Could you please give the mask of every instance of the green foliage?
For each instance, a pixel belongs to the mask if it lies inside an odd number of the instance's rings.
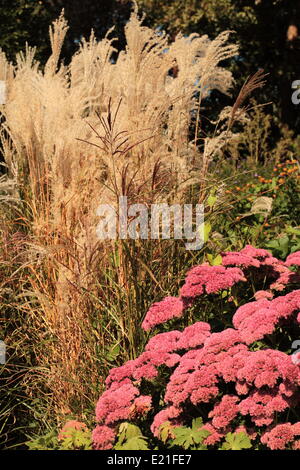
[[[116,360],[120,353],[120,347],[119,343],[117,343],[113,345],[108,349],[106,356],[107,361],[112,362],[113,362]]]
[[[31,450],[56,450],[59,448],[59,444],[57,436],[57,432],[55,430],[51,430],[46,434],[42,436],[39,436],[27,442],[26,444],[30,451]]]
[[[222,257],[221,255],[217,255],[215,258],[212,254],[206,254],[207,258],[211,266],[217,266],[222,264]]]
[[[61,443],[60,446],[60,450],[91,450],[92,448],[91,434],[90,431],[82,431],[74,429],[72,429],[68,431],[68,437],[64,438]]]
[[[58,439],[57,431],[53,430],[44,435],[31,440],[26,443],[30,451],[31,450],[91,450],[92,448],[91,432],[73,429],[69,429],[66,434],[66,437],[62,439]]]
[[[214,222],[214,230],[208,242],[212,251],[237,250],[247,243],[269,249],[274,255],[284,259],[288,254],[299,249],[300,204],[299,167],[298,160],[294,157],[276,164],[269,163],[263,166],[248,162],[246,166],[241,163],[238,171],[231,168],[233,175],[229,178],[228,188],[224,195],[227,199],[228,207]],[[207,256],[209,262],[212,263],[212,257]],[[214,233],[218,233],[218,238],[213,237]]]
[[[222,446],[220,450],[238,450],[249,449],[252,447],[251,442],[248,436],[243,432],[238,432],[240,433],[228,433],[226,436],[225,441]]]
[[[208,241],[210,233],[211,233],[212,227],[210,223],[208,222],[207,221],[204,225],[203,234],[204,232],[204,243],[206,243]]]
[[[141,431],[138,426],[126,422],[121,424],[119,429],[118,440],[115,446],[114,445],[115,450],[149,450],[147,440],[143,435]]]
[[[270,250],[275,256],[280,258],[285,259],[288,254],[300,250],[300,230],[292,227],[287,227],[285,233],[278,234],[278,237],[272,240],[265,244],[266,248]]]
[[[171,437],[171,439],[168,444],[170,448],[175,447],[180,447],[186,450],[206,450],[207,446],[203,444],[204,439],[207,438],[210,433],[206,429],[202,429],[203,421],[201,417],[192,420],[192,427],[181,426],[179,427],[171,427],[169,422],[163,423],[160,429],[160,434],[162,441],[166,443]]]
[[[172,426],[170,422],[168,421],[164,423],[160,426],[160,440],[169,448],[179,447],[185,450],[207,450],[207,446],[203,442],[210,434],[209,430],[203,429],[203,419],[200,417],[192,420],[192,427],[183,426],[177,427]],[[232,433],[230,432],[225,435],[225,441],[218,446],[220,450],[237,450],[250,449],[252,446],[250,439],[245,432]]]

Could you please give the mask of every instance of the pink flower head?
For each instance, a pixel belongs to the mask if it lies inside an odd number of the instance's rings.
[[[237,415],[239,413],[239,409],[237,405],[239,398],[233,395],[224,395],[219,403],[216,404],[213,409],[208,415],[212,420],[212,425],[218,429],[222,429],[226,428]]]
[[[156,351],[173,352],[177,350],[193,348],[197,346],[201,346],[210,335],[210,325],[205,322],[197,322],[192,325],[186,328],[182,332],[175,330],[169,332],[158,334],[149,340],[149,341],[145,348],[146,351]]]
[[[267,258],[271,257],[271,253],[264,249],[258,249],[250,245],[246,245],[246,247],[241,250],[240,253],[244,255],[246,255],[250,257],[257,258],[261,260],[265,260]]]
[[[245,343],[250,344],[257,340],[261,339],[268,334],[272,334],[280,320],[289,318],[300,308],[300,291],[297,290],[290,293],[283,297],[279,297],[271,301],[264,299],[248,303],[240,307],[236,312],[233,318],[233,324],[239,331],[242,339]]]
[[[210,355],[216,356],[222,352],[226,352],[232,347],[240,343],[241,341],[240,333],[232,328],[228,328],[219,333],[214,333],[209,336],[205,342],[205,348],[203,353],[206,357],[208,359]],[[214,362],[216,359],[214,356]]]
[[[293,425],[290,423],[283,423],[285,424],[280,424],[272,428],[271,430],[264,433],[261,438],[261,442],[266,445],[272,450],[282,450],[286,449],[286,446],[294,440],[294,436]]]
[[[253,267],[259,268],[261,263],[258,259],[243,253],[239,252],[226,252],[222,254],[222,262],[223,266],[236,266],[244,268]]]
[[[286,260],[285,265],[288,266],[294,266],[292,265],[300,266],[300,250],[289,255]]]
[[[148,311],[144,320],[142,324],[142,328],[147,331],[156,326],[172,319],[182,317],[184,310],[184,305],[182,300],[175,297],[167,297],[160,302],[154,303]]]
[[[132,373],[132,377],[136,380],[139,380],[143,378],[150,380],[158,376],[158,367],[162,365],[166,365],[168,367],[174,367],[179,361],[181,357],[177,354],[171,353],[161,350],[155,350],[153,351],[146,351],[143,353],[134,361],[135,365]]]
[[[228,289],[238,282],[241,281],[247,281],[242,271],[238,268],[227,268],[223,266],[216,266],[200,265],[190,270],[186,278],[186,280],[180,292],[181,298],[186,299],[194,298],[201,295],[205,292],[208,294],[215,293],[224,289]]]
[[[116,383],[120,384],[120,383],[125,381],[130,382],[130,378],[132,375],[134,365],[134,361],[132,360],[133,361],[129,361],[122,366],[121,367],[113,368],[111,369],[109,374],[105,381],[107,387],[114,383],[116,384]]]
[[[275,326],[278,320],[278,312],[269,308],[260,308],[254,313],[245,320],[239,328],[242,340],[248,344],[250,344],[257,340],[262,338],[268,334],[272,334],[275,328]]]
[[[182,412],[181,408],[173,406],[164,409],[155,415],[151,428],[152,433],[157,437],[160,437],[160,429],[161,425],[167,422],[168,422],[174,426],[179,426],[183,423],[180,420],[180,416]]]
[[[209,336],[205,341],[202,349],[192,350],[183,355],[177,367],[171,376],[166,388],[165,401],[176,406],[179,406],[188,400],[195,405],[202,402],[206,403],[218,395],[219,391],[218,385],[219,379],[222,376],[221,365],[230,356],[232,348],[236,354],[240,349],[240,335],[236,330],[228,329],[220,333],[215,333]],[[243,344],[241,348],[247,348]],[[226,369],[225,374],[230,372]]]
[[[299,378],[299,371],[297,366],[293,364],[290,356],[280,351],[269,349],[259,350],[251,353],[245,365],[238,371],[237,376],[238,380],[243,380],[249,384],[254,384],[257,389],[267,386],[270,387],[274,387],[278,380],[288,380],[291,382],[298,382]]]
[[[210,435],[206,438],[204,439],[203,443],[206,445],[214,445],[222,440],[223,437],[225,437],[228,431],[227,429],[225,430],[216,429],[211,423],[207,422],[202,427],[202,429],[204,429],[210,432]]]
[[[272,299],[274,296],[274,294],[268,291],[261,290],[259,291],[258,291],[254,294],[255,300],[270,299]]]
[[[109,425],[116,423],[123,420],[127,420],[132,410],[132,406],[135,399],[139,394],[139,390],[131,383],[127,383],[122,385],[115,389],[110,389],[104,392],[100,398],[97,404],[96,409],[96,416],[97,422],[102,423]]]
[[[189,349],[194,348],[198,346],[202,346],[207,338],[210,336],[210,325],[205,322],[197,322],[192,325],[184,329],[178,342],[178,349]]]
[[[143,416],[147,415],[147,414],[151,408],[152,401],[152,397],[151,396],[147,396],[141,395],[135,399],[131,408],[130,418],[132,419]]]
[[[93,430],[92,435],[93,448],[96,450],[107,450],[112,449],[116,436],[115,432],[109,427],[104,425],[105,426],[98,426]]]
[[[248,318],[253,316],[257,311],[258,309],[263,308],[268,308],[269,304],[269,303],[266,299],[262,299],[255,302],[250,302],[243,305],[236,310],[236,312],[233,317],[233,324],[235,328],[240,329],[241,329],[242,331],[244,322],[248,320]]]
[[[254,390],[250,392],[249,396],[241,401],[238,406],[239,408],[239,412],[243,415],[250,415],[252,422],[258,426],[270,425],[273,422],[276,412],[280,412],[284,411],[289,408],[290,404],[289,400],[279,393],[278,387],[271,390]]]
[[[146,351],[159,351],[172,352],[181,348],[178,345],[182,336],[182,332],[175,330],[169,332],[158,334],[150,339],[145,348]]]

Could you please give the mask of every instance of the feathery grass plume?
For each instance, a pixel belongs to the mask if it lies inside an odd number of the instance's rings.
[[[4,81],[6,85],[6,93],[8,93],[9,88],[10,90],[10,85],[13,79],[14,69],[13,65],[9,62],[8,61],[4,52],[0,47],[0,80]],[[1,111],[1,107],[0,105],[0,109]]]
[[[48,60],[45,67],[45,74],[53,75],[56,73],[60,55],[66,34],[69,28],[66,21],[64,17],[64,9],[62,11],[59,18],[54,22],[52,28],[50,25],[49,31],[50,41],[52,50],[52,54]]]
[[[265,74],[263,69],[259,69],[253,76],[249,77],[243,85],[235,102],[232,108],[232,112],[230,120],[228,125],[228,129],[232,129],[231,128],[234,122],[237,118],[237,113],[246,111],[241,107],[245,101],[254,90],[261,88],[266,84],[265,77],[269,74]]]
[[[23,202],[23,213],[15,211],[11,227],[12,233],[21,222],[27,238],[23,251],[23,262],[20,268],[24,277],[20,287],[20,309],[26,317],[32,333],[32,346],[39,369],[33,373],[35,378],[41,373],[40,380],[46,382],[51,403],[60,414],[76,409],[79,414],[92,403],[99,392],[99,372],[110,366],[107,349],[117,345],[124,360],[134,356],[143,340],[139,328],[141,317],[154,293],[169,288],[172,273],[164,274],[168,252],[179,261],[173,266],[177,276],[187,266],[187,254],[171,243],[142,243],[137,240],[102,243],[96,237],[98,218],[95,211],[101,202],[117,205],[119,195],[126,194],[130,203],[178,202],[183,199],[188,184],[195,181],[191,176],[195,161],[209,161],[213,144],[207,145],[204,156],[197,146],[192,159],[189,132],[192,116],[197,104],[195,97],[199,91],[203,100],[213,88],[227,93],[232,84],[232,75],[218,64],[237,53],[236,45],[226,45],[230,33],[223,33],[214,40],[194,34],[186,38],[179,34],[172,43],[168,37],[143,26],[136,6],[125,28],[126,47],[113,63],[114,40],[111,29],[102,41],[97,42],[93,33],[88,40],[83,39],[69,66],[60,65],[59,57],[67,26],[63,13],[50,30],[52,53],[44,69],[34,59],[35,50],[27,46],[25,52],[18,55],[13,75],[11,66],[0,56],[0,76],[9,77],[8,100],[1,110],[5,119],[2,132],[3,154],[8,170],[8,177],[16,180],[20,197]],[[37,396],[33,383],[26,382],[30,396]],[[178,67],[177,77],[170,74],[175,63]],[[197,183],[207,170],[206,163]]]

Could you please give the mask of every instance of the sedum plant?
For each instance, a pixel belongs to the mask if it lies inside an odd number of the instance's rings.
[[[174,446],[185,449],[218,448],[225,450],[242,448],[271,449],[298,449],[300,445],[300,418],[299,411],[300,359],[298,351],[291,353],[299,336],[300,308],[299,272],[300,252],[291,253],[285,261],[279,260],[266,250],[257,249],[249,245],[240,251],[222,253],[219,265],[203,264],[190,269],[178,297],[168,297],[161,301],[153,304],[147,313],[142,324],[144,330],[153,332],[143,351],[137,358],[111,370],[106,380],[106,391],[101,395],[96,408],[97,427],[93,430],[93,445],[95,449],[108,449],[120,444],[120,433],[124,432],[124,423],[138,427],[141,435],[147,436],[149,448],[165,448]],[[224,324],[214,323],[214,317],[223,314]],[[216,311],[222,305],[223,312]],[[210,321],[202,321],[205,315]]]

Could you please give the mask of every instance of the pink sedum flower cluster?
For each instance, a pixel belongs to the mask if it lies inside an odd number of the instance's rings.
[[[154,303],[152,307],[149,310],[142,325],[142,327],[146,332],[157,325],[165,322],[171,319],[182,316],[184,308],[183,301],[175,297],[167,297],[160,302]]]
[[[233,327],[214,333],[207,322],[198,321],[182,330],[174,330],[154,335],[146,345],[143,353],[134,360],[126,362],[123,366],[112,369],[106,380],[107,389],[99,399],[96,409],[97,426],[93,433],[94,447],[100,449],[110,449],[121,421],[138,421],[151,412],[150,429],[156,438],[160,438],[160,426],[167,421],[174,427],[188,424],[191,419],[190,410],[205,407],[208,411],[204,417],[204,428],[211,432],[204,442],[209,446],[215,446],[230,432],[244,431],[251,439],[271,449],[300,448],[300,423],[280,423],[280,417],[299,404],[300,366],[292,360],[292,355],[270,347],[262,347],[258,341],[264,341],[280,329],[299,330],[300,316],[300,290],[295,290],[283,295],[282,290],[292,285],[299,274],[290,270],[290,266],[300,265],[300,252],[290,255],[285,262],[276,259],[268,251],[247,246],[239,252],[223,253],[223,266],[210,266],[206,264],[196,267],[189,271],[178,298],[170,297],[153,305],[148,312],[142,326],[147,331],[174,318],[180,318],[198,296],[216,294],[225,289],[238,288],[237,283],[244,282],[254,273],[255,280],[267,279],[267,284],[250,296],[251,300],[238,308],[232,318]],[[158,401],[151,394],[158,385],[163,390]],[[280,296],[274,297],[276,292],[280,292]]]
[[[270,280],[269,290],[260,290],[255,293],[256,300],[268,299],[272,299],[274,295],[273,291],[283,291],[287,285],[300,282],[300,275],[290,270],[291,266],[300,265],[300,252],[296,252],[288,256],[286,262],[279,260],[271,255],[267,250],[261,249],[257,249],[248,245],[239,252],[224,252],[222,258],[222,266],[210,266],[207,262],[193,268],[187,273],[184,285],[181,288],[179,297],[167,297],[162,301],[154,303],[148,311],[142,324],[142,327],[146,332],[161,324],[173,319],[182,317],[187,309],[194,303],[195,299],[206,294],[215,294],[223,290],[229,289],[240,282],[247,282],[248,275],[252,273],[256,278],[262,282],[267,275]]]
[[[264,299],[249,303],[244,305],[237,310],[233,318],[233,324],[240,332],[242,340],[249,344],[264,337],[266,334],[272,334],[281,320],[291,319],[293,322],[294,313],[300,309],[300,290],[296,290],[284,296],[276,298],[270,301]]]
[[[108,450],[113,448],[113,444],[115,440],[116,435],[115,433],[110,427],[101,425],[103,426],[98,426],[93,430],[92,434],[93,448],[96,450]]]
[[[294,424],[288,423],[280,424],[265,432],[261,438],[261,442],[265,444],[272,450],[285,450],[289,447],[295,450],[299,450],[300,446],[300,422]]]
[[[182,299],[192,299],[205,293],[209,294],[216,293],[221,290],[229,288],[240,281],[246,281],[243,272],[238,268],[229,268],[222,266],[211,266],[203,264],[202,266],[197,266],[189,271],[185,283],[180,292]]]
[[[285,265],[287,266],[291,266],[295,265],[296,266],[300,266],[300,250],[289,255],[286,260]]]

